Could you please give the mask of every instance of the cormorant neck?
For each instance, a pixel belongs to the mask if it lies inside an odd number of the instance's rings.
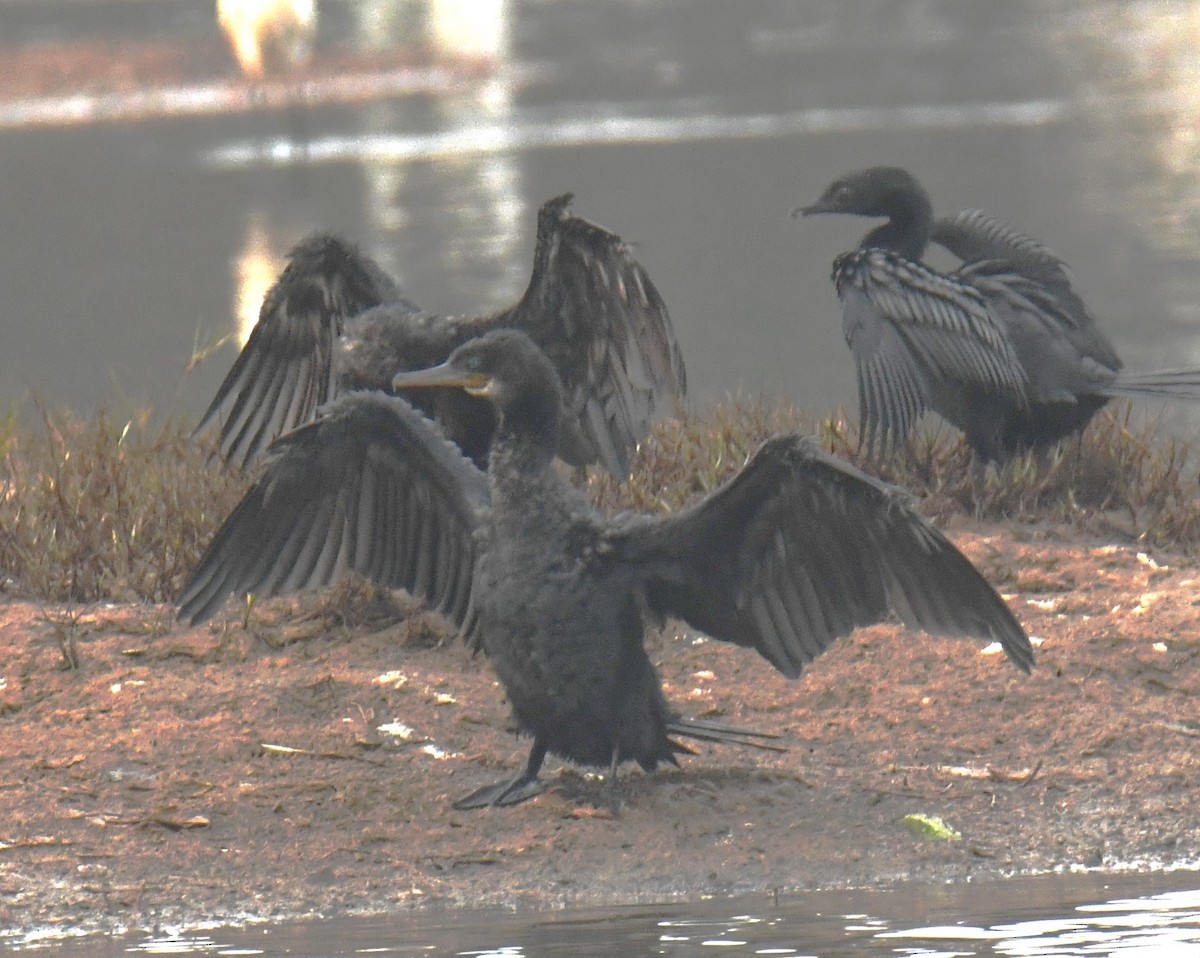
[[[923,256],[930,239],[933,227],[933,214],[931,201],[923,189],[917,186],[909,189],[894,189],[887,198],[888,221],[867,233],[860,244],[860,248],[884,248],[911,260],[920,260]]]
[[[495,474],[515,471],[524,474],[535,474],[549,467],[558,451],[561,423],[561,399],[556,389],[548,388],[526,392],[500,409],[498,429],[489,458],[489,471]]]

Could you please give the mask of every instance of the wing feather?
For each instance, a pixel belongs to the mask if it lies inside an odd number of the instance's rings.
[[[999,641],[1012,661],[1026,672],[1034,661],[1028,638],[1006,604],[955,546],[909,505],[905,494],[823,453],[812,441],[791,434],[767,441],[734,480],[693,507],[664,518],[630,521],[609,534],[616,558],[641,568],[649,604],[659,614],[679,617],[712,637],[755,648],[786,675],[795,676],[835,639],[896,613],[908,626],[930,632]]]
[[[1039,241],[977,209],[968,209],[935,221],[930,239],[946,249],[965,264],[1003,263],[1009,269],[1072,297],[1083,312],[1082,304],[1071,288],[1070,274],[1065,262]]]
[[[349,394],[323,410],[319,419],[285,435],[273,445],[260,477],[218,531],[179,598],[179,616],[195,623],[211,616],[230,594],[252,592],[270,595],[331,584],[354,572],[387,587],[407,589],[463,626],[468,607],[476,553],[475,532],[488,500],[486,477],[403,399],[369,391]]]
[[[576,427],[568,432],[578,448],[563,448],[563,459],[575,465],[598,461],[616,476],[626,476],[638,443],[648,435],[652,419],[686,395],[686,371],[666,306],[654,283],[620,237],[569,212],[570,194],[546,202],[539,213],[537,253],[529,287],[506,321],[525,331],[555,364],[563,383],[568,414]]]
[[[290,262],[264,301],[259,321],[198,426],[197,433],[220,422],[220,453],[228,462],[244,467],[258,460],[274,438],[313,419],[319,407],[347,391],[388,388],[396,371],[428,367],[444,360],[456,345],[498,326],[512,325],[525,330],[554,362],[564,384],[568,411],[562,457],[575,466],[597,461],[617,476],[626,476],[637,445],[649,432],[651,421],[686,393],[686,372],[668,312],[656,287],[620,237],[570,213],[568,194],[545,203],[539,212],[537,249],[530,282],[521,300],[509,310],[481,317],[444,317],[422,311],[409,301],[368,257],[340,239],[320,234],[307,238],[289,254]],[[486,412],[460,404],[435,411],[448,433],[482,463],[490,430]]]
[[[886,454],[904,442],[917,419],[930,407],[933,395],[949,386],[966,391],[1002,396],[1019,405],[1026,404],[1026,374],[1004,327],[993,314],[984,295],[972,285],[880,248],[865,248],[838,257],[834,266],[834,280],[843,303],[843,330],[854,357],[859,381],[861,432],[868,450],[878,442]]]
[[[328,234],[314,234],[301,241],[288,255],[289,263],[264,299],[257,324],[196,428],[197,434],[219,423],[219,452],[226,461],[242,468],[257,461],[275,438],[313,419],[319,406],[333,400],[338,390],[333,351],[346,319],[368,308],[398,298],[398,290],[377,265],[351,244]]]

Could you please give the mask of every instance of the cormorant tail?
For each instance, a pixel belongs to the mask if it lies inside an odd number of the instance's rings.
[[[785,752],[788,748],[762,740],[779,739],[780,735],[741,728],[707,720],[690,718],[681,716],[673,719],[666,724],[667,734],[683,736],[702,741],[738,745],[776,752]]]
[[[1144,373],[1122,373],[1100,391],[1103,395],[1115,397],[1137,397],[1152,396],[1189,401],[1200,401],[1200,367],[1160,370]]]

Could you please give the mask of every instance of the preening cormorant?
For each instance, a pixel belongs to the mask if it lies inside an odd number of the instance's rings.
[[[813,441],[789,433],[767,440],[730,483],[672,515],[606,517],[552,466],[561,422],[563,393],[552,365],[523,332],[501,329],[462,344],[440,367],[397,375],[396,387],[459,387],[494,404],[500,420],[485,476],[400,396],[355,391],[332,404],[321,417],[276,441],[260,477],[219,530],[179,598],[179,616],[194,623],[214,615],[231,593],[269,595],[331,583],[351,572],[424,599],[457,625],[472,648],[484,650],[501,679],[521,730],[533,736],[531,753],[521,775],[470,794],[458,807],[514,804],[542,790],[537,774],[547,753],[588,766],[611,767],[630,759],[648,770],[688,750],[672,736],[746,742],[753,735],[715,723],[680,718],[669,708],[642,642],[647,625],[673,616],[714,638],[754,648],[786,675],[794,678],[836,638],[895,614],[910,627],[999,643],[1023,672],[1034,663],[1029,640],[1007,606],[966,558],[895,489],[822,452]]]
[[[287,267],[265,298],[254,330],[198,425],[197,433],[220,421],[220,453],[226,460],[242,467],[255,461],[276,437],[314,418],[318,407],[348,390],[389,389],[396,371],[423,368],[444,361],[456,346],[497,327],[523,329],[553,362],[564,385],[566,412],[560,456],[572,466],[599,463],[618,478],[626,476],[637,445],[648,433],[653,415],[670,409],[686,390],[685,367],[662,296],[620,237],[569,212],[570,193],[546,202],[540,209],[531,281],[521,299],[508,309],[481,317],[445,317],[419,310],[369,257],[341,238],[319,233],[306,238],[290,253]],[[461,392],[409,393],[410,400],[438,420],[446,434],[482,467],[496,424],[491,404]]]
[[[846,213],[887,218],[863,238],[858,249],[836,257],[832,276],[843,306],[843,329],[857,368],[862,445],[889,455],[905,443],[915,421],[930,408],[961,429],[974,453],[984,461],[1002,461],[1020,449],[1041,447],[1080,430],[1110,398],[1147,395],[1200,401],[1200,369],[1167,370],[1135,375],[1122,373],[1120,360],[1073,287],[1063,262],[1038,242],[974,209],[935,222],[928,193],[906,170],[876,166],[833,182],[818,201],[794,213]],[[931,269],[921,261],[931,238],[963,260],[961,267],[950,274]]]

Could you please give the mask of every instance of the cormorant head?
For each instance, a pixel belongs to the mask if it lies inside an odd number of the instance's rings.
[[[570,205],[574,197],[573,193],[568,192],[547,201],[540,207],[538,217],[538,237],[551,236],[561,221],[570,215]]]
[[[860,242],[860,248],[881,248],[890,250],[908,259],[920,260],[928,243],[933,221],[932,205],[927,193],[910,173],[898,167],[875,167],[842,177],[829,186],[815,203],[792,211],[792,216],[822,213],[844,213],[887,218],[887,222],[871,230]]]
[[[558,375],[551,362],[525,333],[507,328],[493,331],[460,345],[443,364],[429,369],[396,374],[391,385],[397,390],[415,387],[448,386],[463,388],[469,395],[489,399],[501,416],[502,428],[550,433],[555,444],[562,405],[562,389]]]
[[[342,333],[344,316],[354,316],[379,304],[395,286],[374,262],[355,245],[334,234],[318,232],[308,235],[289,251],[284,272],[263,300],[260,318],[276,313],[286,313],[294,324],[302,322],[298,317],[333,313],[329,320],[336,336]]]
[[[792,216],[822,213],[843,213],[867,216],[894,217],[918,207],[930,208],[929,199],[924,189],[910,173],[898,167],[873,167],[843,177],[831,184],[817,201],[805,207],[798,207],[792,211]]]
[[[316,232],[305,237],[287,253],[288,264],[284,273],[298,280],[311,277],[314,291],[319,283],[332,290],[338,280],[358,288],[369,286],[372,279],[365,265],[365,257],[355,245],[334,234],[321,232]]]

